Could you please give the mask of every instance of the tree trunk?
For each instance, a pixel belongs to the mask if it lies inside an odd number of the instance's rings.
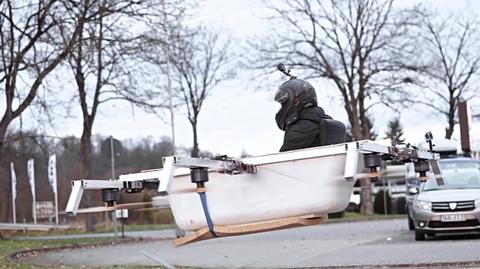
[[[446,131],[445,138],[447,139],[451,139],[454,129],[455,124],[454,117],[454,113],[450,113],[448,117],[448,128],[447,126]]]
[[[361,190],[360,195],[361,196],[360,211],[361,214],[372,214],[373,212],[372,194],[371,187],[371,183],[370,178],[361,178],[360,181]]]
[[[348,115],[351,128],[352,134],[354,141],[362,139],[362,135],[360,122],[357,107],[356,109],[357,104],[356,100],[351,100],[353,101],[349,101],[347,105],[351,108],[348,110],[352,112]]]
[[[355,115],[353,119],[353,123],[351,120],[352,133],[354,140],[355,141],[362,140],[363,138],[361,130],[361,126],[359,121],[358,116]]]
[[[2,156],[2,151],[7,130],[7,129],[9,125],[10,121],[3,119],[0,123],[0,160]]]
[[[355,121],[352,125],[352,132],[356,140],[370,139],[370,131],[368,123],[368,118],[365,111],[363,101],[364,103],[364,99],[361,95],[355,102],[352,101],[352,105],[356,105],[352,111],[355,113],[354,116]],[[368,214],[373,214],[372,191],[371,190],[371,182],[370,178],[361,178],[360,181],[361,190],[360,195],[360,213],[370,215]],[[358,109],[356,108],[358,104]]]
[[[454,126],[450,124],[449,125],[446,129],[446,131],[445,138],[447,139],[451,139],[452,133],[453,135],[454,127]]]
[[[365,111],[361,111],[360,115],[360,119],[361,131],[362,135],[361,139],[371,139],[370,130],[370,128],[368,116],[367,116]]]
[[[92,143],[91,145],[92,127],[91,129],[92,124],[89,119],[84,119],[84,126],[81,138],[80,153],[81,151],[81,179],[91,179],[91,161]],[[87,214],[86,225],[86,231],[95,231],[96,227],[96,220],[93,214]],[[91,192],[86,191],[86,207],[92,207],[92,201]]]
[[[196,119],[192,121],[191,121],[193,132],[193,146],[191,154],[191,157],[199,157],[199,153],[198,138],[197,127],[197,123]]]
[[[80,147],[81,155],[81,165],[82,169],[81,171],[82,179],[89,179],[91,175],[91,147],[92,147],[91,143],[91,139],[92,131],[90,127],[85,124],[84,125],[84,129],[81,138],[81,149]]]

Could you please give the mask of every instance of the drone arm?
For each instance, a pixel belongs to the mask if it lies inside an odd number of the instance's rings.
[[[359,145],[359,149],[366,152],[382,154],[388,155],[394,158],[402,159],[407,161],[426,160],[438,160],[440,155],[428,151],[420,150],[410,147],[401,147],[398,145],[383,145],[375,143],[367,142]]]
[[[439,158],[439,154],[429,151],[420,150],[407,144],[382,145],[370,142],[366,142],[359,145],[359,150],[364,152],[364,157],[365,167],[370,169],[372,173],[379,167],[383,159],[392,159],[404,162],[414,162],[415,172],[420,173],[419,180],[423,181],[428,179],[426,173],[431,170],[435,176],[438,185],[443,185],[444,183],[437,161]]]
[[[79,181],[73,181],[72,184],[72,190],[65,210],[68,215],[76,215],[76,214],[78,210],[82,195],[83,195],[83,189],[81,185],[81,180]]]
[[[164,180],[160,180],[159,186],[157,191],[158,191],[160,195],[166,195],[170,192],[172,183],[173,181],[175,170],[174,164],[175,160],[175,156],[171,156],[163,158],[163,169],[161,178]]]
[[[68,215],[76,215],[78,210],[83,193],[84,190],[93,189],[119,189],[123,188],[123,182],[112,180],[87,180],[77,180],[72,182],[72,191],[67,204],[65,211]]]
[[[172,166],[191,168],[201,168],[210,169],[213,171],[217,171],[221,173],[231,174],[250,173],[256,173],[256,168],[254,165],[246,164],[238,160],[231,159],[219,160],[198,158],[188,157],[183,157],[173,156],[167,158],[171,158]]]

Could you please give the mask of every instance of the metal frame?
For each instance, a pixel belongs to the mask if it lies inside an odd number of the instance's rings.
[[[359,157],[363,154],[358,150],[358,144],[354,143],[348,143],[350,144],[345,144],[346,148],[346,160],[344,174],[344,178],[349,181],[352,181],[356,180],[356,176],[359,170],[360,169],[358,168],[363,166],[363,159]]]
[[[230,159],[218,160],[173,156],[163,158],[163,169],[152,170],[129,174],[122,175],[116,180],[80,180],[72,182],[72,191],[67,204],[66,213],[76,215],[84,190],[93,189],[101,190],[104,189],[111,189],[124,190],[128,192],[134,190],[139,190],[152,187],[152,182],[158,182],[158,192],[162,195],[167,195],[170,191],[174,176],[180,174],[180,171],[176,174],[176,167],[195,168],[204,168],[233,175],[241,173],[256,173],[256,166],[271,163],[283,162],[329,155],[346,154],[346,161],[344,173],[345,179],[351,181],[357,178],[358,172],[362,170],[363,162],[362,154],[372,154],[370,153],[384,155],[404,161],[433,160],[438,160],[439,156],[437,154],[415,148],[408,145],[383,145],[370,141],[359,141],[349,143],[294,151],[242,159],[242,161]]]
[[[76,215],[84,190],[93,189],[119,189],[123,188],[123,182],[114,180],[78,180],[76,181],[72,181],[72,191],[67,204],[65,211],[67,214]]]

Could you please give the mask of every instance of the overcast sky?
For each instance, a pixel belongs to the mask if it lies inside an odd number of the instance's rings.
[[[244,78],[223,85],[215,90],[211,97],[206,101],[200,115],[198,128],[200,149],[237,157],[244,151],[252,155],[257,155],[277,152],[282,144],[283,134],[276,126],[274,116],[280,106],[268,98],[275,88],[256,91],[244,82],[249,78]],[[199,20],[209,23],[222,24],[233,33],[234,37],[241,39],[264,33],[268,28],[267,22],[260,17],[265,14],[260,0],[203,0],[201,4]],[[129,105],[122,103],[103,105],[94,126],[94,132],[107,136],[112,135],[117,139],[138,138],[149,136],[156,138],[171,135],[170,125],[153,115],[149,115],[137,109],[133,113]],[[423,139],[423,134],[428,131],[432,131],[435,137],[444,137],[445,122],[431,114],[410,110],[406,110],[401,113],[401,121],[404,127],[407,140],[415,143]],[[336,92],[325,85],[314,84],[319,98],[319,104],[333,117],[347,123],[347,118],[342,105],[336,97]],[[441,12],[452,10],[480,12],[480,1],[456,0],[417,1],[407,0],[399,0],[402,6],[420,2],[433,4]],[[192,131],[185,114],[179,111],[175,115],[175,127],[177,145],[191,147],[192,143]],[[58,121],[56,131],[51,133],[60,136],[67,135],[80,136],[82,131],[81,116],[71,119]],[[381,133],[385,128],[387,121],[397,115],[386,108],[377,107],[374,114],[375,120],[375,129]],[[473,123],[472,135],[480,134],[480,123]],[[277,81],[281,75],[271,78]],[[459,137],[457,129],[453,137]],[[169,119],[166,111],[164,119]]]

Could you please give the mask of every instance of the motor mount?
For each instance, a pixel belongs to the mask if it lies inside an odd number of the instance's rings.
[[[375,169],[381,166],[382,160],[382,159],[381,155],[372,153],[374,154],[365,154],[364,157],[364,163],[366,168],[374,169],[373,172],[377,171]]]
[[[381,167],[382,161],[382,157],[380,154],[372,153],[370,154],[365,154],[363,155],[365,168],[367,168],[369,173],[371,174],[370,178],[375,181],[378,177],[378,172],[377,168]]]
[[[203,188],[206,181],[207,183],[209,179],[208,176],[208,169],[203,167],[200,167],[196,168],[191,168],[190,171],[191,178],[191,182],[197,184],[197,188]]]
[[[103,189],[101,190],[102,194],[102,200],[105,204],[107,206],[114,206],[119,197],[117,189]]]
[[[427,160],[419,160],[415,162],[414,163],[414,169],[416,173],[419,173],[419,179],[420,181],[424,181],[428,178],[427,177],[426,173],[430,170],[429,163]]]

